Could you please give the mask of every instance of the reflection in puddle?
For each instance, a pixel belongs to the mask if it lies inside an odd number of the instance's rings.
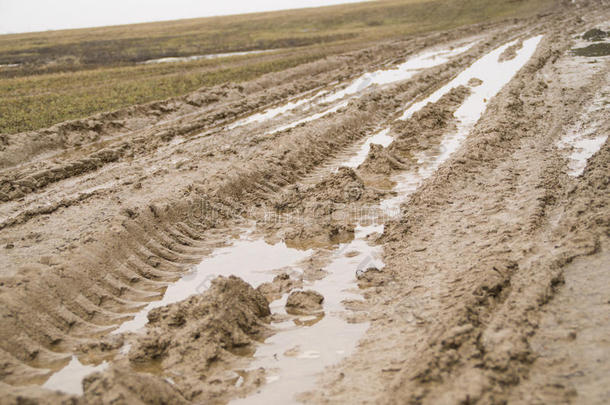
[[[83,365],[76,356],[72,356],[71,361],[63,368],[54,374],[44,383],[42,387],[48,389],[61,391],[70,394],[79,395],[83,394],[82,382],[84,378],[93,373],[98,371],[102,371],[108,367],[108,363],[105,361],[96,366]]]

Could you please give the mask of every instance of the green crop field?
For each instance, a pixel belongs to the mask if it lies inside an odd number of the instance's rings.
[[[444,30],[479,22],[492,22],[508,18],[529,16],[547,10],[556,0],[388,0],[310,9],[96,28],[7,35],[0,36],[0,65],[20,64],[16,67],[0,67],[0,133],[14,133],[46,127],[59,122],[141,103],[182,95],[204,86],[249,80],[269,72],[277,71],[339,53],[360,48],[382,39],[402,38],[437,30]],[[140,64],[148,59],[269,49],[274,52],[216,59],[164,64]]]

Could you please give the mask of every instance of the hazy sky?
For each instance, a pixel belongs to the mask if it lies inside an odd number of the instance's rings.
[[[0,0],[0,34],[49,30],[56,29],[88,27],[197,17],[232,14],[327,5],[363,1],[361,0],[202,0],[198,1],[194,0]]]

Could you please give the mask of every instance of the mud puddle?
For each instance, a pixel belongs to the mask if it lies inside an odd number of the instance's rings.
[[[272,52],[278,49],[272,49],[270,50],[266,50],[246,51],[240,52],[222,53],[214,54],[196,55],[185,57],[170,57],[155,59],[147,60],[138,64],[151,64],[172,63],[187,62],[201,60],[205,60],[222,58],[236,56],[241,56],[257,54],[266,53]]]
[[[286,321],[275,324],[276,333],[257,348],[251,367],[252,371],[262,366],[266,371],[266,383],[255,394],[230,402],[236,404],[297,403],[295,395],[314,388],[318,374],[326,367],[337,363],[343,358],[353,352],[360,338],[368,328],[368,323],[351,323],[345,318],[346,310],[343,304],[344,300],[361,299],[355,283],[357,272],[372,267],[383,268],[381,259],[382,247],[369,244],[368,237],[373,234],[383,232],[383,225],[357,226],[354,240],[349,243],[341,244],[333,254],[330,262],[324,269],[328,274],[323,279],[311,282],[305,282],[303,289],[316,291],[324,296],[323,312],[312,315],[291,317]],[[288,295],[270,305],[272,312],[279,317],[289,317],[284,307]]]
[[[606,96],[610,93],[610,86],[605,86],[596,96],[592,104],[583,112],[579,118],[579,122],[569,129],[567,133],[561,138],[557,145],[561,149],[565,151],[568,159],[568,175],[575,177],[580,176],[584,171],[588,161],[604,144],[608,138],[608,113]]]
[[[525,63],[530,59],[543,36],[539,35],[523,41],[522,47],[518,49],[514,58],[500,62],[499,57],[510,47],[518,44],[518,40],[514,40],[495,49],[478,60],[454,79],[425,99],[413,104],[406,110],[401,119],[407,119],[427,104],[436,102],[452,89],[461,85],[468,86],[472,82],[478,83],[477,78],[483,82],[479,85],[474,87],[473,91],[464,104],[454,115],[461,121],[471,124],[475,124],[485,109],[487,101],[501,90]]]
[[[311,255],[312,250],[300,250],[288,247],[283,241],[272,245],[261,239],[251,237],[251,230],[244,232],[242,237],[229,246],[215,250],[211,255],[207,257],[190,272],[168,287],[162,300],[150,303],[146,308],[136,314],[133,320],[123,323],[114,333],[136,332],[146,326],[148,313],[153,309],[184,300],[192,295],[201,293],[207,289],[213,279],[219,276],[237,275],[255,288],[265,282],[271,281],[273,277],[272,270],[283,269],[292,269],[301,261]]]
[[[237,127],[247,125],[255,122],[259,123],[279,117],[287,113],[291,113],[302,108],[305,112],[314,106],[330,104],[346,98],[342,103],[306,117],[275,128],[266,133],[272,134],[296,127],[304,123],[311,122],[333,113],[348,105],[349,101],[360,94],[373,85],[386,85],[409,79],[422,70],[440,65],[447,62],[453,57],[465,52],[477,43],[475,41],[459,47],[427,51],[409,58],[403,63],[392,69],[383,69],[367,73],[359,77],[342,89],[331,92],[327,91],[319,91],[315,95],[295,101],[291,101],[281,106],[268,109],[261,113],[255,114],[232,124],[227,128],[232,129]]]
[[[428,178],[456,151],[487,108],[487,101],[496,95],[529,60],[532,56],[542,38],[541,35],[523,41],[523,46],[517,52],[513,59],[502,61],[499,58],[507,48],[517,44],[516,40],[498,47],[475,62],[453,80],[422,101],[414,103],[406,110],[401,119],[408,119],[427,104],[436,102],[452,89],[462,85],[471,86],[471,93],[459,108],[454,113],[457,128],[444,136],[437,148],[431,148],[418,154],[416,168],[399,174],[393,179],[396,183],[394,190],[399,194],[395,197],[382,201],[381,206],[386,216],[393,217],[399,214],[401,202],[412,193]]]
[[[76,356],[72,356],[70,362],[60,370],[52,375],[42,386],[44,388],[60,391],[70,394],[79,395],[83,395],[82,381],[89,375],[95,372],[104,370],[108,367],[108,363],[105,361],[96,365],[83,365]]]
[[[216,249],[190,272],[184,275],[180,280],[168,286],[161,300],[152,302],[135,314],[133,319],[125,322],[118,327],[112,334],[129,333],[137,333],[143,329],[148,321],[147,316],[151,310],[184,300],[192,295],[204,292],[210,285],[212,280],[219,276],[236,275],[254,287],[272,280],[274,275],[271,271],[281,269],[285,271],[295,268],[298,263],[311,255],[312,250],[300,250],[288,247],[285,243],[270,244],[261,239],[251,237],[252,229],[243,231],[242,236],[229,246]],[[83,365],[75,355],[72,360],[65,366],[56,372],[44,383],[43,387],[61,391],[72,394],[82,394],[82,380],[95,371],[101,371],[109,365],[106,361],[93,365]],[[129,345],[125,345],[118,354],[125,355],[129,352]]]

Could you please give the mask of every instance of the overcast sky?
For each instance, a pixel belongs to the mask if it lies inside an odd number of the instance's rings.
[[[0,34],[39,31],[54,29],[75,28],[110,25],[222,15],[274,10],[309,7],[363,1],[361,0],[202,0],[198,1],[194,0],[0,0]]]

